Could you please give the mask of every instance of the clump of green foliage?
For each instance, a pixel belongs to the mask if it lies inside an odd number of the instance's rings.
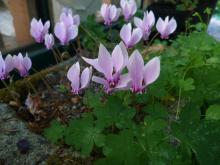
[[[55,143],[61,141],[66,144],[81,152],[81,156],[88,157],[95,154],[97,159],[95,163],[99,165],[114,164],[136,165],[141,164],[199,164],[203,165],[210,164],[215,164],[220,161],[220,81],[219,77],[220,69],[220,44],[208,35],[205,31],[199,32],[196,31],[187,36],[181,34],[165,51],[160,53],[161,59],[161,74],[159,80],[148,88],[145,94],[141,95],[134,95],[128,91],[120,92],[107,96],[103,93],[88,91],[84,97],[84,104],[88,106],[92,111],[82,115],[80,119],[73,119],[66,126],[56,121],[51,122],[51,127],[45,129],[44,135],[50,140]],[[150,54],[147,56],[154,56],[154,54]]]

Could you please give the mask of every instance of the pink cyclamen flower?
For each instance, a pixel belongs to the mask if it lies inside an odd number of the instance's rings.
[[[82,90],[83,89],[87,87],[88,87],[89,83],[91,79],[92,74],[92,70],[91,66],[89,69],[88,67],[83,70],[80,77],[80,66],[78,61],[77,63],[73,64],[68,71],[67,76],[67,77],[71,82],[72,92],[75,94],[79,94]]]
[[[35,40],[35,41],[39,43],[43,43],[45,35],[47,34],[50,27],[50,21],[47,21],[44,25],[41,20],[41,18],[38,22],[34,17],[31,22],[31,27],[30,31],[31,35]]]
[[[5,59],[5,61],[3,58],[1,52],[0,53],[0,79],[3,80],[7,78],[8,78],[10,72],[14,69],[12,57],[11,55],[7,55]]]
[[[101,7],[100,13],[104,21],[104,24],[109,26],[109,25],[113,24],[111,23],[117,21],[120,15],[121,11],[121,9],[115,7],[117,6],[114,5],[103,3]]]
[[[70,41],[76,38],[78,34],[78,26],[74,25],[67,26],[64,22],[60,22],[56,23],[54,32],[56,36],[60,41],[62,45],[65,45],[69,43],[69,41]]]
[[[128,74],[122,75],[121,74],[122,70],[126,67],[128,60],[128,54],[126,48],[122,42],[120,44],[115,47],[111,56],[110,54],[106,48],[101,44],[100,43],[98,58],[96,59],[90,59],[83,57],[84,61],[91,65],[98,71],[104,75],[104,78],[93,76],[92,79],[95,82],[104,85],[104,90],[108,93],[115,89],[122,89],[127,87],[127,84],[129,80]]]
[[[122,0],[120,1],[120,5],[122,9],[122,10],[125,20],[125,21],[129,21],[130,18],[135,15],[135,14],[137,10],[137,5],[135,1],[136,0]]]
[[[47,49],[52,49],[52,48],[54,45],[54,39],[53,35],[48,33],[48,34],[45,35],[45,40],[44,38],[45,42],[44,43]]]
[[[172,17],[169,21],[169,16],[168,16],[164,19],[166,20],[161,20],[163,19],[159,18],[156,25],[157,30],[160,34],[162,39],[168,39],[170,34],[171,34],[175,31],[177,27],[177,23],[175,19],[173,18]]]
[[[141,29],[143,34],[143,38],[144,40],[148,40],[151,33],[151,30],[155,23],[155,17],[153,12],[151,10],[150,12],[146,11],[145,13],[144,11],[144,16],[142,21],[140,18],[136,17],[134,17],[134,22],[135,26]]]
[[[131,48],[132,47],[140,41],[142,37],[143,36],[142,31],[140,28],[136,28],[132,30],[132,26],[131,23],[130,23],[123,25],[123,26],[120,32],[120,36],[121,38],[124,42],[127,48]]]
[[[67,26],[75,25],[78,26],[80,25],[80,16],[78,15],[73,15],[72,10],[70,9],[64,9],[60,16],[60,22],[62,22]]]
[[[131,81],[130,85],[132,92],[137,93],[143,93],[145,89],[148,85],[153,83],[159,77],[160,71],[160,59],[159,57],[155,57],[149,61],[146,65],[144,65],[144,61],[141,54],[140,55],[139,51],[135,50],[132,54],[130,58],[127,66],[129,73],[129,74]]]
[[[24,58],[20,52],[17,56],[15,54],[13,57],[13,64],[16,70],[17,69],[19,72],[21,77],[26,77],[28,75],[28,71],[29,71],[32,65],[32,61],[31,60],[28,56],[27,53],[25,57]]]

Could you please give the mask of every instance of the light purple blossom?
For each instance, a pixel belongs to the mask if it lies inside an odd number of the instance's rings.
[[[3,58],[1,52],[0,53],[0,79],[3,80],[7,78],[8,78],[10,72],[14,69],[12,57],[11,55],[7,55],[5,59],[5,61]]]
[[[28,75],[28,71],[29,71],[32,65],[32,61],[31,60],[28,56],[27,53],[25,57],[24,58],[20,52],[17,56],[15,54],[13,57],[13,64],[16,70],[17,69],[19,72],[21,77],[26,77]]]
[[[130,87],[133,93],[143,93],[148,85],[153,83],[159,77],[160,71],[160,59],[159,57],[155,57],[149,61],[146,65],[144,65],[144,61],[141,54],[140,55],[139,51],[135,50],[130,57],[129,60],[127,67],[129,72],[129,75],[131,80]]]
[[[59,39],[62,45],[67,45],[69,42],[70,41],[76,38],[78,34],[78,27],[80,23],[80,19],[79,15],[77,15],[73,16],[72,12],[73,11],[69,9],[61,13],[60,17],[60,21],[55,24],[54,32],[56,37]]]
[[[100,43],[98,58],[96,59],[90,59],[83,57],[84,61],[91,65],[98,71],[104,75],[104,78],[93,76],[92,79],[95,82],[104,85],[104,90],[105,88],[106,93],[108,93],[114,90],[126,88],[129,81],[129,79],[128,74],[122,75],[121,74],[122,71],[126,66],[128,62],[128,54],[125,45],[121,42],[120,44],[115,47],[111,56],[110,54],[106,48],[101,44]]]
[[[44,38],[45,42],[44,43],[47,49],[52,49],[52,48],[54,45],[54,38],[52,34],[46,34],[45,36],[45,40]]]
[[[120,2],[120,6],[121,6],[125,21],[129,21],[130,18],[135,15],[135,14],[137,10],[137,5],[135,1],[136,0],[121,0]]]
[[[73,64],[68,71],[67,76],[67,78],[71,81],[72,93],[77,94],[78,94],[85,88],[89,85],[91,79],[92,73],[92,67],[88,68],[88,67],[83,70],[80,76],[80,66],[78,61],[77,63]]]
[[[70,26],[67,25],[63,22],[60,22],[56,23],[54,32],[56,36],[60,41],[62,45],[65,45],[69,43],[69,41],[70,41],[76,38],[78,34],[78,26],[74,25],[70,25]]]
[[[109,26],[109,25],[113,24],[111,23],[117,21],[120,15],[121,11],[121,9],[120,8],[116,8],[116,6],[114,5],[103,3],[101,7],[100,13],[104,21],[104,24]]]
[[[143,38],[144,40],[148,40],[151,33],[151,30],[155,23],[155,17],[153,12],[151,10],[150,12],[146,11],[145,13],[144,11],[144,16],[142,21],[140,18],[136,17],[134,17],[134,22],[135,26],[141,29],[143,34]]]
[[[143,36],[142,31],[140,28],[136,28],[132,30],[132,26],[131,23],[130,23],[123,25],[123,26],[120,32],[120,36],[121,38],[124,42],[127,48],[131,48],[132,47],[140,41],[142,37]]]
[[[47,34],[50,27],[50,21],[47,21],[44,25],[41,20],[41,18],[38,22],[36,19],[37,18],[33,18],[31,22],[31,26],[30,31],[31,35],[35,40],[35,41],[39,43],[43,43],[45,35]]]
[[[175,31],[177,27],[177,23],[175,19],[173,18],[172,17],[169,21],[169,16],[168,16],[164,19],[166,20],[161,20],[163,19],[159,18],[156,25],[157,30],[160,34],[162,39],[168,39],[170,34],[171,34]]]
[[[70,26],[74,25],[79,26],[80,24],[80,16],[78,15],[73,15],[72,10],[70,9],[66,9],[61,13],[60,18],[60,22],[63,22],[66,26]]]

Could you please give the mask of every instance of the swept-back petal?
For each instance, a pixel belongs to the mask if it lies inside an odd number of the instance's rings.
[[[91,59],[84,57],[81,58],[87,63],[91,65],[98,71],[102,73],[103,73],[103,71],[101,67],[99,66],[98,62],[98,58],[96,59]]]
[[[13,60],[12,56],[9,54],[8,54],[5,59],[5,66],[6,74],[10,72],[14,69]],[[1,65],[1,64],[0,63],[0,65]]]
[[[43,35],[43,39],[46,34],[47,34],[50,27],[50,21],[48,21],[44,24],[43,29],[43,33],[42,31]]]
[[[119,72],[123,69],[124,65],[124,56],[120,46],[118,44],[114,49],[112,53],[112,60],[115,71],[115,72]]]
[[[60,22],[63,22],[66,26],[70,26],[73,25],[73,20],[72,13],[71,13],[67,11],[68,12],[65,12],[61,13],[60,18]]]
[[[126,47],[131,38],[132,28],[131,23],[128,24],[126,25],[127,24],[123,25],[123,26],[120,32],[120,36],[122,40],[123,40],[126,45]]]
[[[88,68],[87,66],[83,71],[81,75],[81,87],[80,88],[82,89],[87,87],[88,86],[91,79],[92,73],[92,67]]]
[[[121,49],[123,55],[124,61],[123,59],[124,62],[123,67],[125,67],[126,66],[128,62],[128,57],[129,59],[127,49],[123,42],[120,42],[119,45]]]
[[[92,76],[92,81],[97,82],[95,83],[101,84],[105,86],[109,85],[108,84],[108,82],[104,79],[96,76]]]
[[[133,31],[131,39],[129,43],[130,48],[131,47],[138,43],[141,39],[143,35],[142,30],[139,28],[135,28]]]
[[[77,37],[78,33],[78,26],[74,25],[73,25],[69,27],[68,26],[67,33],[67,42],[69,42],[71,40],[75,39]]]
[[[79,90],[80,82],[80,66],[78,61],[77,63],[73,64],[70,68],[67,73],[67,78],[71,81],[71,85],[73,89],[78,91]]]
[[[160,18],[159,18],[156,24],[156,28],[159,33],[162,34],[164,33],[164,21]]]
[[[114,20],[115,16],[116,18],[117,13],[117,9],[115,5],[112,5],[109,9],[109,16],[110,20]]]
[[[44,43],[47,49],[51,49],[53,47],[54,43],[54,39],[53,35],[48,33],[47,35],[46,33],[44,40],[46,41]]]
[[[168,24],[168,27],[167,27],[170,35],[172,33],[176,30],[177,26],[177,23],[175,19],[173,18],[172,17]]]
[[[73,24],[77,26],[81,25],[80,24],[80,16],[78,15],[74,15],[73,18]]]
[[[130,5],[127,3],[126,3],[122,10],[123,10],[123,14],[126,22],[127,21],[130,19],[130,18],[132,14],[132,11],[130,10],[132,10]]]
[[[155,17],[153,12],[151,11],[149,12],[145,12],[144,14],[143,23],[144,21],[144,26],[147,28],[152,28],[155,23]]]
[[[139,28],[143,28],[143,22],[140,18],[136,17],[134,17],[134,22],[135,26]]]
[[[31,67],[32,65],[32,62],[30,58],[29,58],[27,54],[26,55],[23,60],[23,65],[25,68],[27,72]]]
[[[121,8],[124,8],[125,5],[127,0],[121,0],[120,3]]]
[[[129,62],[127,67],[128,67],[129,73],[130,79],[131,77],[132,84],[136,89],[141,88],[142,88],[143,74],[144,66],[144,62],[142,57],[138,50],[135,50],[132,54],[130,58],[129,57]]]
[[[108,8],[108,4],[104,3],[103,3],[101,7],[100,13],[104,19],[106,16],[106,15]]]
[[[23,61],[23,57],[21,53],[20,53],[16,56],[15,54],[13,57],[13,64],[15,68],[19,70],[23,69],[22,62]]]
[[[117,8],[116,16],[114,17],[112,21],[117,21],[119,18],[121,13],[121,9],[119,8]]]
[[[5,63],[1,53],[0,51],[0,79],[4,79],[5,77]]]
[[[152,59],[145,65],[144,70],[144,79],[145,85],[148,85],[154,82],[159,77],[160,71],[160,59],[159,57],[155,57]]]
[[[100,44],[99,51],[98,59],[98,63],[101,68],[103,72],[103,73],[107,79],[111,79],[112,78],[113,68],[112,58],[110,54],[106,48],[105,49],[104,45]]]
[[[63,22],[60,22],[56,23],[55,27],[54,32],[57,38],[60,40],[61,44],[64,44],[62,45],[66,44],[67,40],[67,29],[64,23]]]

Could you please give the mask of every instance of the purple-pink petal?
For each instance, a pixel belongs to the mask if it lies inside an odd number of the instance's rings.
[[[143,59],[140,53],[138,52],[140,51],[135,50],[132,54],[130,58],[129,57],[129,62],[127,67],[128,67],[130,78],[131,78],[132,88],[133,91],[136,92],[142,91],[143,85],[142,85],[144,76],[143,78],[144,63]]]
[[[151,84],[155,81],[156,81],[160,74],[160,59],[159,57],[155,57],[152,59],[145,65],[144,70],[144,79],[145,85],[147,85]]]
[[[63,22],[60,22],[56,23],[55,27],[54,32],[56,36],[60,41],[62,45],[65,45],[67,42],[67,29],[64,23]]]
[[[45,39],[45,43],[44,43],[47,49],[52,49],[52,48],[54,45],[54,38],[52,34],[46,34],[45,37],[44,41]]]
[[[80,89],[86,88],[88,86],[91,79],[92,73],[92,67],[88,68],[89,67],[85,68],[82,72],[81,77],[81,84]]]
[[[111,80],[113,71],[113,65],[111,56],[107,49],[103,46],[105,45],[100,44],[99,51],[98,59],[98,63],[100,67],[101,68],[102,68],[103,73],[107,79]]]
[[[77,93],[79,92],[80,84],[80,69],[79,62],[76,62],[78,63],[72,65],[68,71],[67,74],[67,78],[71,81],[71,85],[73,93]]]

